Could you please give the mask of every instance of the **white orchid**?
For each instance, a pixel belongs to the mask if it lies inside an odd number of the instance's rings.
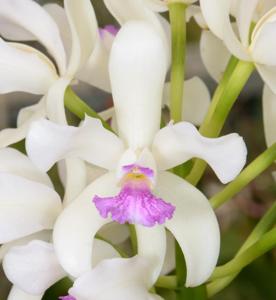
[[[0,94],[19,91],[42,95],[44,96],[39,103],[21,110],[18,117],[18,129],[6,129],[0,132],[0,146],[3,147],[16,142],[24,138],[31,122],[46,115],[55,122],[66,123],[63,101],[64,91],[74,78],[81,78],[101,88],[109,89],[109,81],[107,74],[107,50],[103,46],[110,37],[107,30],[102,31],[103,41],[101,40],[94,11],[90,1],[84,0],[79,2],[68,0],[64,0],[64,9],[55,4],[49,4],[43,7],[31,0],[0,0],[0,34],[9,40],[21,41],[36,40],[42,44],[53,58],[54,62],[50,61],[43,53],[31,47],[21,43],[13,43],[0,40],[1,72]],[[84,73],[77,74],[82,68]],[[91,71],[88,79],[86,72]],[[93,76],[93,71],[97,72],[97,76]],[[81,26],[78,20],[82,20]]]
[[[216,264],[219,251],[219,231],[217,221],[213,211],[204,195],[190,184],[169,172],[164,171],[180,164],[194,157],[200,157],[208,162],[222,182],[227,182],[235,178],[245,163],[246,149],[242,138],[235,133],[216,139],[203,138],[192,124],[184,122],[169,125],[159,131],[163,85],[167,68],[166,54],[164,41],[150,23],[142,21],[132,21],[125,24],[119,32],[112,46],[109,68],[116,114],[119,130],[119,137],[103,128],[99,120],[87,117],[83,124],[78,128],[70,126],[58,125],[46,120],[34,122],[26,139],[26,145],[29,156],[39,168],[46,170],[56,162],[67,157],[77,157],[101,167],[106,168],[109,172],[92,182],[75,201],[70,204],[59,217],[54,230],[54,245],[61,264],[66,271],[73,276],[77,277],[89,270],[93,242],[93,238],[100,228],[111,221],[108,215],[118,222],[138,223],[136,227],[138,242],[138,254],[144,257],[149,257],[154,262],[155,270],[152,274],[152,284],[156,280],[161,270],[166,249],[166,237],[164,223],[169,218],[165,225],[173,234],[178,241],[185,255],[187,266],[186,286],[195,286],[207,280]],[[148,228],[158,223],[162,225]],[[90,202],[93,198],[96,206]]]
[[[266,84],[275,92],[276,73],[275,64],[276,58],[275,53],[275,44],[273,36],[276,28],[275,16],[276,10],[276,2],[270,1],[268,2],[256,0],[246,0],[236,1],[234,11],[236,19],[237,31],[230,20],[231,8],[233,11],[233,2],[226,0],[219,1],[207,0],[200,0],[200,4],[204,18],[210,30],[216,37],[220,39],[231,54],[244,61],[253,62]],[[221,61],[225,64],[225,60],[230,56],[226,55],[225,48],[221,51],[221,55],[212,56],[212,49],[219,46],[219,42],[213,43],[214,38],[208,33],[204,38],[204,44],[203,49],[209,49],[209,53],[203,53],[205,63],[209,65],[209,70],[215,69],[215,63],[221,56]],[[252,26],[255,22],[258,19],[253,31],[251,31]],[[216,78],[219,71],[212,72]],[[262,9],[262,3],[267,3]],[[216,50],[215,53],[220,54]],[[271,9],[267,11],[270,7]]]
[[[67,276],[66,272],[61,267],[55,254],[54,249],[52,244],[41,240],[33,240],[23,245],[12,247],[6,254],[3,261],[3,266],[5,273],[8,278],[14,285],[11,291],[8,299],[11,300],[41,300],[46,290],[61,279]],[[92,261],[92,268],[105,259],[109,259],[119,257],[118,253],[112,246],[105,242],[100,240],[95,240]],[[105,283],[103,280],[102,285]],[[129,274],[124,275],[128,276]]]

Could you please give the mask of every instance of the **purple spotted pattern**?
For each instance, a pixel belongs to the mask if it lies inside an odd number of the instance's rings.
[[[107,218],[110,214],[113,220],[121,224],[128,223],[145,225],[143,226],[151,227],[157,224],[163,224],[167,219],[171,219],[175,210],[174,206],[155,196],[151,193],[150,182],[149,180],[154,176],[153,170],[135,165],[123,166],[123,169],[126,173],[125,179],[120,192],[117,196],[111,197],[104,197],[94,196],[93,201],[100,214],[103,218]]]

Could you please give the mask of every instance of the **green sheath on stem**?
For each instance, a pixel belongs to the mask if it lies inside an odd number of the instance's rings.
[[[107,130],[113,131],[109,124],[102,119],[97,112],[96,112],[89,106],[80,98],[75,94],[71,87],[68,87],[66,90],[64,100],[64,104],[67,109],[72,113],[81,119],[84,119],[86,114],[87,115],[91,117],[99,119]]]
[[[220,133],[229,114],[233,105],[237,99],[240,93],[254,69],[254,64],[250,62],[240,61],[236,62],[236,59],[232,58],[229,63],[223,78],[220,83],[213,97],[209,110],[205,119],[203,123],[200,128],[200,133],[207,137],[217,137]],[[186,178],[192,184],[196,185],[202,176],[206,167],[206,163],[199,159],[197,159],[190,173]]]
[[[185,63],[186,39],[186,19],[185,21],[186,3],[169,3],[169,9],[171,29],[172,39],[172,59],[171,74],[170,97],[170,104],[171,118],[174,122],[178,122],[182,120],[182,112],[184,84]]]

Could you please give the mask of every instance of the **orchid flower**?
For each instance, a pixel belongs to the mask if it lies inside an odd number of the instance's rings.
[[[166,45],[165,51],[168,53],[168,59],[167,72],[170,66],[170,55],[171,41],[170,26],[167,20],[157,13],[169,10],[166,1],[152,0],[127,0],[123,1],[117,0],[104,0],[105,5],[121,26],[129,21],[136,20],[142,20],[150,22],[157,30],[164,41]],[[210,104],[210,96],[207,88],[203,81],[198,77],[194,77],[184,82],[184,89],[185,93],[182,98],[185,99],[183,110],[183,117],[185,121],[189,121],[195,125],[200,125],[202,122]],[[164,86],[163,99],[163,104],[169,106],[170,82],[166,82]],[[186,3],[189,4],[196,1],[190,0],[192,1],[187,0]]]
[[[0,39],[1,69],[1,75],[0,93],[6,93],[20,91],[44,96],[39,103],[21,110],[18,119],[18,129],[6,129],[0,132],[0,146],[3,147],[16,142],[24,138],[31,122],[46,115],[53,121],[66,124],[63,100],[65,90],[88,60],[93,56],[95,61],[104,61],[101,56],[103,52],[99,50],[101,41],[93,8],[88,0],[84,0],[76,5],[76,1],[64,0],[64,10],[57,5],[52,4],[42,7],[34,1],[28,0],[0,0],[0,32],[2,36],[10,40],[38,40],[53,58],[54,62],[50,61],[42,52],[24,44],[6,42]],[[71,43],[68,43],[68,25],[71,31]],[[81,18],[82,26],[78,25]],[[102,70],[106,69],[103,64]],[[57,23],[51,16],[55,17]],[[58,27],[61,26],[61,32]],[[106,77],[105,81],[109,82]]]
[[[275,64],[275,45],[273,35],[275,31],[275,18],[276,8],[272,1],[267,4],[263,10],[260,10],[262,3],[258,0],[243,0],[235,2],[235,13],[237,29],[237,35],[233,25],[230,20],[231,6],[232,1],[225,1],[201,0],[200,4],[203,16],[210,30],[215,36],[221,40],[229,52],[241,60],[252,62],[254,63],[265,83],[275,92],[276,73]],[[251,34],[251,26],[259,16],[254,29]],[[208,46],[212,45],[212,49],[220,43],[213,44],[209,40]],[[214,66],[214,59],[217,60],[218,56],[209,59]],[[274,7],[263,15],[264,12],[272,6]],[[221,53],[221,58],[225,53],[224,49]],[[205,37],[207,40],[210,36]]]
[[[63,212],[58,219],[54,231],[54,244],[60,263],[67,272],[76,277],[89,270],[93,242],[93,238],[98,230],[113,219],[121,223],[136,223],[138,243],[138,254],[152,259],[156,266],[152,276],[152,285],[157,278],[162,266],[166,249],[166,239],[164,223],[169,218],[165,225],[177,239],[185,255],[187,266],[186,286],[194,286],[202,283],[209,277],[216,263],[219,250],[219,230],[215,215],[205,196],[189,183],[165,170],[172,168],[194,157],[200,157],[209,163],[221,181],[225,183],[235,178],[245,163],[246,149],[242,138],[235,133],[216,139],[203,138],[192,124],[185,122],[170,124],[159,131],[163,86],[167,69],[166,53],[164,41],[156,30],[148,21],[131,21],[124,24],[114,40],[111,52],[109,70],[119,131],[119,137],[103,128],[99,120],[87,117],[79,128],[51,123],[47,120],[38,121],[33,123],[26,139],[26,147],[30,158],[40,169],[47,170],[56,162],[67,157],[77,157],[98,166],[105,168],[110,171],[93,182]]]
[[[61,267],[55,254],[54,249],[52,244],[41,240],[33,240],[24,245],[13,247],[6,253],[3,262],[3,268],[7,277],[14,285],[11,291],[8,300],[29,300],[33,299],[37,300],[41,300],[46,290],[61,279],[67,276],[66,272]],[[118,253],[112,246],[105,242],[97,239],[94,244],[94,248],[92,260],[92,268],[103,260],[109,258],[114,258],[119,257]]]

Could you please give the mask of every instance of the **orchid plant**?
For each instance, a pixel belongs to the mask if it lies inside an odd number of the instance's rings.
[[[276,1],[264,0],[217,0],[102,0],[119,25],[108,25],[100,29],[90,0],[63,0],[63,5],[50,3],[41,6],[32,0],[0,0],[0,94],[18,91],[42,95],[39,103],[21,110],[17,119],[17,128],[8,128],[0,131],[0,256],[5,276],[13,284],[7,300],[34,300],[49,299],[78,300],[113,300],[209,299],[229,285],[242,269],[276,245],[276,208],[275,204],[267,211],[232,260],[218,267],[221,235],[215,210],[237,194],[276,160],[276,138],[274,127],[276,113],[275,62],[275,23]],[[263,97],[264,130],[268,148],[246,167],[247,147],[242,137],[236,133],[219,135],[234,104],[255,67],[265,82]],[[212,98],[207,87],[199,77],[185,79],[186,31],[192,17],[201,28],[200,51],[204,66],[218,84]],[[78,85],[80,80],[111,94],[114,106],[98,114],[78,96],[69,85]],[[198,183],[205,172],[207,163],[224,187],[209,200]],[[14,143],[24,140],[24,153],[14,149]],[[43,51],[30,47],[30,41],[38,41],[43,47]],[[57,177],[64,185],[64,193],[56,192]],[[67,116],[68,111],[79,118],[79,122],[72,123]],[[60,171],[54,177],[46,173],[56,166]]]

